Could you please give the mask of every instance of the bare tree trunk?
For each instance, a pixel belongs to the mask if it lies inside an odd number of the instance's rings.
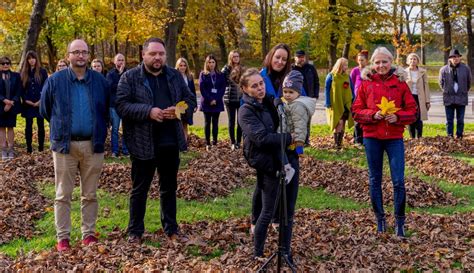
[[[114,17],[113,15],[114,37],[114,55],[116,55],[119,51],[118,46],[118,42],[117,38],[118,34],[118,30],[117,5],[116,0],[114,0],[113,3],[113,11]]]
[[[185,22],[184,21],[185,12],[187,4],[187,0],[168,0],[168,20],[165,25],[165,41],[167,57],[167,64],[172,67],[174,67],[176,60],[176,49],[178,41],[178,35],[182,30]]]
[[[474,79],[474,36],[472,28],[472,13],[473,9],[472,5],[467,4],[466,7],[466,15],[467,35],[467,52],[466,56],[468,65],[471,69],[471,73]]]
[[[339,23],[337,7],[337,3],[336,0],[329,0],[329,4],[328,11],[331,17],[332,26],[332,30],[330,34],[329,58],[329,66],[331,69],[334,65],[337,59],[337,54],[338,36],[336,32],[334,31],[336,30]]]
[[[27,50],[36,50],[37,43],[41,29],[43,18],[47,4],[48,0],[34,0],[33,9],[30,18],[30,22],[29,27],[27,31],[25,42],[23,48],[22,56],[20,62],[20,67],[22,66]]]
[[[353,29],[351,25],[349,25],[346,35],[343,50],[342,56],[347,59],[349,59],[349,55],[352,38]],[[352,20],[353,15],[353,11],[349,11],[348,14],[348,21],[351,22]]]
[[[448,0],[444,0],[441,5],[442,9],[442,17],[444,32],[444,49],[443,47],[444,55],[444,62],[447,63],[449,58],[449,51],[450,51],[452,47],[451,34],[451,26],[449,10],[449,2]]]
[[[261,47],[262,54],[262,58],[263,60],[270,49],[269,46],[269,34],[267,30],[268,5],[267,0],[259,0],[260,14],[260,30],[262,38],[262,49]]]
[[[426,53],[424,47],[425,47],[424,40],[424,28],[425,24],[424,20],[424,8],[425,10],[424,2],[425,1],[421,0],[420,4],[421,22],[421,35],[420,40],[421,46],[420,44],[421,56],[421,61],[422,65],[426,65]]]
[[[227,59],[227,48],[225,38],[223,34],[221,33],[220,32],[217,36],[217,41],[219,45],[221,57],[222,60],[224,60],[223,62],[225,63]]]

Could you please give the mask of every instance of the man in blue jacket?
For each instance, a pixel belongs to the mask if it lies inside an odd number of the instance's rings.
[[[144,44],[142,53],[143,63],[134,68],[127,71],[121,76],[118,86],[116,100],[116,109],[122,120],[125,140],[131,157],[132,165],[131,173],[133,184],[130,199],[129,243],[140,243],[145,229],[144,223],[147,195],[156,170],[159,174],[161,222],[165,233],[170,239],[175,240],[179,231],[176,219],[176,204],[177,174],[180,160],[178,152],[186,150],[187,146],[181,121],[177,119],[175,111],[177,103],[183,101],[188,105],[188,111],[192,111],[196,107],[195,98],[180,74],[177,70],[166,66],[166,52],[163,40],[156,38],[149,38]]]
[[[79,169],[81,190],[82,242],[84,246],[99,241],[95,236],[95,230],[98,208],[96,190],[102,167],[104,155],[104,144],[107,132],[107,123],[109,116],[109,89],[105,78],[100,74],[87,68],[89,56],[88,46],[84,40],[74,40],[68,46],[67,51],[68,59],[71,64],[69,68],[54,73],[45,83],[41,97],[40,114],[50,123],[50,138],[55,174],[56,194],[54,207],[55,213],[55,223],[58,242],[57,247],[58,251],[64,251],[70,248],[71,221],[70,216],[72,194],[74,187],[76,174]]]

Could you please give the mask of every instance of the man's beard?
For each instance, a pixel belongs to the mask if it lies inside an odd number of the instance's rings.
[[[146,68],[150,71],[154,73],[160,72],[163,68],[163,66],[162,64],[159,68],[155,68],[153,65],[149,65],[145,63]]]

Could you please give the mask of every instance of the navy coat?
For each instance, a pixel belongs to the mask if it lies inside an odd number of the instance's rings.
[[[22,95],[22,116],[26,118],[34,118],[41,117],[39,113],[39,107],[34,107],[30,105],[25,102],[27,100],[34,102],[40,101],[43,86],[48,77],[47,71],[43,68],[40,68],[40,78],[41,78],[40,82],[36,81],[34,76],[34,72],[30,70],[28,77],[28,81]]]

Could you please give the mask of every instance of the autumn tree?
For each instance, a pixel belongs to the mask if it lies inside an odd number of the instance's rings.
[[[27,51],[32,50],[37,51],[36,48],[41,29],[43,18],[47,4],[48,0],[34,0],[34,3],[30,19],[30,23],[28,28],[26,37],[25,42],[23,48],[23,52],[20,63],[20,67],[21,67],[25,57]]]

